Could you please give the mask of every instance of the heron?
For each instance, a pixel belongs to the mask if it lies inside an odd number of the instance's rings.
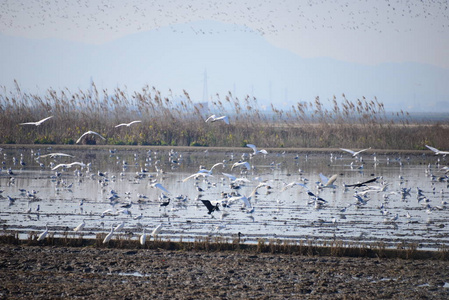
[[[114,231],[117,232],[123,229],[125,224],[125,221],[121,221],[123,222],[121,223],[115,227]]]
[[[353,157],[355,157],[359,155],[361,153],[370,149],[372,148],[371,147],[357,151],[354,151],[349,149],[341,148],[340,149],[349,153],[352,154]]]
[[[136,121],[133,121],[129,123],[122,123],[115,126],[115,128],[122,127],[120,126],[125,126],[129,127],[133,124],[137,123],[141,123],[143,121],[139,120],[134,120]]]
[[[221,120],[225,122],[227,124],[229,124],[229,120],[228,116],[222,116],[218,117],[215,115],[211,115],[211,116],[207,118],[205,122],[211,121],[212,122],[220,121]]]
[[[146,233],[146,229],[144,227],[142,235],[140,237],[140,243],[141,245],[145,245],[146,241],[146,237],[147,237]]]
[[[54,170],[55,170],[62,167],[63,168],[68,169],[66,168],[70,168],[75,165],[80,165],[78,166],[84,167],[87,165],[81,162],[71,162],[73,163],[65,164],[59,164],[51,169]]]
[[[234,163],[232,167],[231,168],[232,171],[235,167],[244,167],[248,170],[252,169],[251,168],[249,163],[244,161],[242,162],[243,161],[239,161],[235,163]]]
[[[39,126],[46,121],[53,117],[54,116],[49,116],[51,117],[48,117],[36,122],[31,122],[21,123],[18,125],[32,125]]]
[[[104,244],[108,243],[111,239],[114,233],[114,229],[112,225],[111,226],[111,230],[106,236],[103,241],[103,245]]]
[[[426,145],[425,145],[426,147],[435,153],[435,155],[439,155],[440,154],[444,156],[448,154],[449,154],[449,151],[441,151],[436,148]]]
[[[161,185],[163,184],[158,183],[154,183],[150,185],[153,188],[157,188],[168,194],[170,194],[170,193],[166,188]]]
[[[73,232],[78,232],[83,230],[86,224],[85,225],[85,220],[83,220],[83,222],[78,225],[78,226],[73,229],[75,231]]]
[[[103,139],[104,140],[105,140],[107,139],[103,137],[103,136],[96,132],[92,131],[88,131],[84,133],[80,136],[80,138],[75,142],[78,144],[84,136],[89,135],[96,135]]]
[[[37,241],[41,241],[45,239],[48,234],[48,225],[47,223],[45,227],[47,228],[39,235],[39,236],[37,240]]]
[[[246,144],[246,147],[248,147],[252,149],[253,151],[252,155],[255,155],[261,153],[265,155],[269,153],[264,149],[260,150],[256,149],[258,148],[253,144]]]
[[[61,156],[69,157],[73,157],[75,156],[63,153],[48,153],[50,154],[40,155],[39,158],[43,158],[48,157],[53,158]]]
[[[152,231],[151,235],[152,235],[155,240],[157,236],[161,231],[163,226],[163,224],[160,224]]]
[[[338,176],[337,174],[332,175],[330,178],[327,177],[321,173],[319,175],[321,179],[321,182],[318,183],[318,188],[336,188],[336,186],[334,184]]]

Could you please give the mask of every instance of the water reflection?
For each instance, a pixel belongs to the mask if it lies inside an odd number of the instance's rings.
[[[347,241],[419,242],[421,248],[435,248],[448,244],[447,211],[448,183],[443,167],[446,163],[445,158],[434,156],[395,156],[363,154],[362,158],[354,158],[346,153],[321,154],[271,153],[250,158],[248,150],[243,147],[241,151],[217,152],[208,151],[188,152],[140,150],[64,150],[75,157],[39,157],[53,150],[4,149],[2,153],[3,166],[0,174],[1,196],[1,221],[4,229],[17,230],[23,235],[43,230],[47,222],[51,233],[61,234],[67,232],[93,238],[97,232],[109,232],[110,228],[124,222],[123,234],[139,236],[145,227],[148,233],[163,223],[162,237],[187,240],[198,236],[213,235],[233,238],[240,232],[246,241],[254,241],[258,238],[313,239],[335,239]],[[249,195],[262,182],[264,183],[250,199],[251,207],[238,200],[227,206],[220,202],[219,210],[210,213],[201,200],[220,201],[228,195]],[[317,183],[321,181],[320,173],[330,177],[337,173],[336,188],[317,188]],[[200,166],[210,169],[215,163],[223,163],[212,170],[211,175],[183,180],[198,171]],[[82,161],[87,167],[75,165],[70,168],[52,170],[57,164]],[[249,161],[251,169],[230,167],[239,160]],[[374,178],[378,180],[357,188],[344,186]],[[73,229],[84,220],[86,224],[82,232],[75,233]],[[223,172],[243,179],[231,185],[232,179],[222,174]],[[168,192],[156,187],[156,183],[161,184]],[[287,183],[299,183],[287,188]],[[309,194],[302,184],[309,188]]]

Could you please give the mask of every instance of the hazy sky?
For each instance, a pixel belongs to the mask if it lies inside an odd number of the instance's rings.
[[[80,0],[47,0],[43,1],[4,0],[0,2],[0,32],[8,35],[32,38],[57,38],[94,44],[101,44],[140,31],[146,31],[169,25],[200,20],[214,20],[231,24],[244,25],[256,31],[272,44],[289,50],[303,57],[328,57],[340,60],[370,65],[386,62],[417,62],[449,69],[449,14],[447,1],[390,1],[386,0],[372,1],[364,0],[342,1],[300,1],[296,0],[274,1],[212,1],[206,0],[172,1]],[[185,30],[194,30],[187,25]]]

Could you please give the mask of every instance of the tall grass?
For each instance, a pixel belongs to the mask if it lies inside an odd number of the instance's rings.
[[[4,88],[0,91],[0,143],[33,144],[73,144],[84,131],[93,130],[107,137],[107,141],[98,141],[105,144],[192,146],[240,147],[250,142],[267,147],[279,147],[332,148],[337,147],[358,148],[371,147],[381,149],[424,149],[425,143],[440,148],[449,148],[448,129],[447,124],[435,123],[413,123],[407,112],[387,113],[383,104],[376,99],[363,99],[349,100],[343,95],[324,102],[318,97],[311,102],[298,102],[286,110],[278,109],[273,103],[268,111],[260,109],[257,99],[248,96],[241,100],[230,93],[223,96],[216,94],[206,106],[192,101],[187,91],[180,97],[174,97],[170,89],[166,96],[154,87],[144,86],[141,90],[131,93],[119,88],[112,91],[98,90],[94,82],[88,90],[71,91],[66,88],[58,91],[50,88],[43,95],[24,93],[16,81],[15,89],[9,91]],[[218,115],[227,114],[230,119],[230,125],[219,122],[213,123],[205,123],[205,119],[212,113]],[[51,115],[55,117],[38,127],[32,126],[20,126],[19,123],[39,120]],[[142,120],[141,124],[130,127],[114,128],[116,124],[137,119]],[[96,143],[96,139],[85,139],[83,143]]]

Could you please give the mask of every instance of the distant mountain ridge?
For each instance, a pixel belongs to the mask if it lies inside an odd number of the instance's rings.
[[[350,101],[364,96],[369,100],[376,96],[389,110],[428,111],[449,111],[449,70],[433,66],[414,63],[388,63],[372,66],[343,62],[328,58],[302,58],[287,50],[274,47],[262,37],[247,28],[210,21],[200,21],[186,24],[179,24],[146,32],[136,33],[102,45],[91,45],[54,39],[36,40],[0,35],[1,52],[0,61],[2,68],[0,75],[0,84],[10,88],[15,78],[24,89],[31,92],[43,91],[50,87],[57,89],[67,88],[73,90],[89,88],[91,77],[99,88],[127,87],[128,92],[139,90],[146,84],[154,86],[163,92],[170,90],[181,95],[184,88],[197,101],[203,101],[204,71],[207,70],[207,87],[209,98],[217,93],[223,95],[230,91],[240,97],[247,95],[254,96],[262,103],[273,103],[280,107],[288,107],[300,101],[311,101],[318,95],[324,102],[336,95],[338,100],[343,92]]]

